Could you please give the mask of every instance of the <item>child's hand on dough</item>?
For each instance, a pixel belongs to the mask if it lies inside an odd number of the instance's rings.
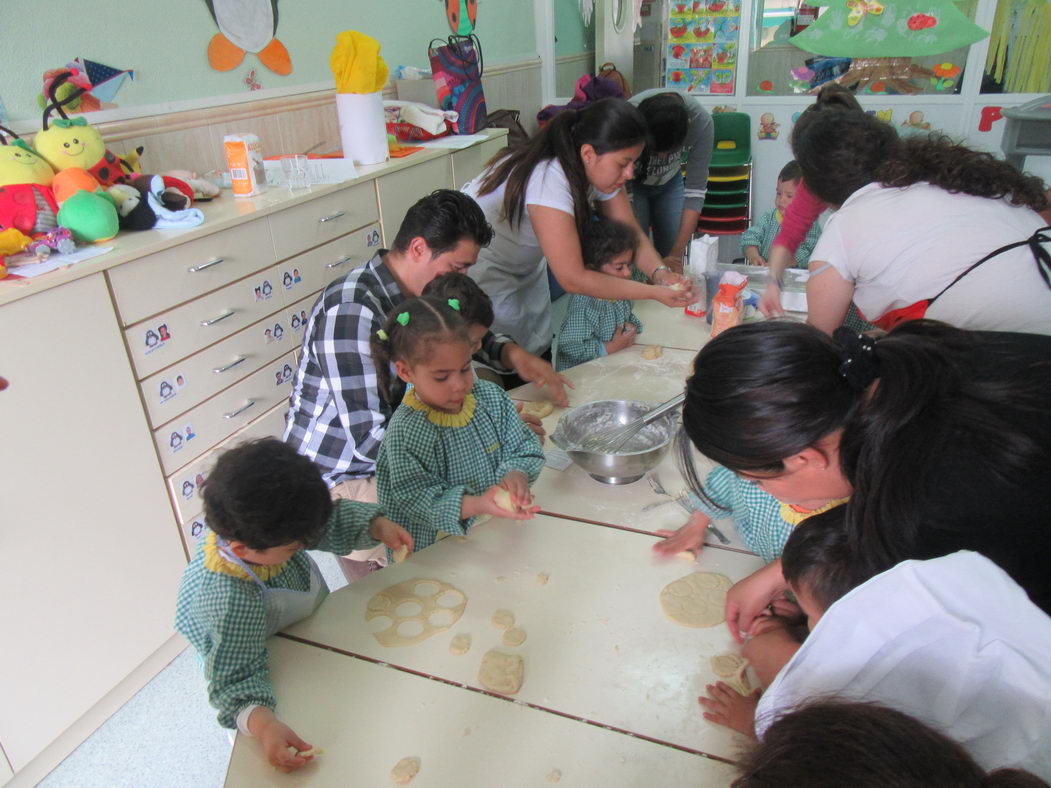
[[[414,546],[413,537],[401,526],[382,516],[377,516],[371,521],[369,529],[370,536],[396,552],[400,547],[406,547],[410,553]]]
[[[287,773],[303,767],[310,762],[311,758],[302,756],[297,753],[313,749],[311,745],[299,737],[290,727],[279,720],[270,709],[262,706],[253,710],[248,721],[248,727],[254,737],[258,739],[268,762],[279,771]]]
[[[755,711],[762,691],[757,689],[747,696],[743,696],[724,682],[720,681],[713,685],[709,683],[706,687],[709,697],[701,696],[697,699],[704,710],[703,717],[708,720],[730,728],[754,739],[755,735]]]
[[[699,552],[703,546],[707,527],[710,522],[710,518],[702,512],[696,511],[691,514],[687,523],[675,531],[667,530],[656,530],[657,534],[665,538],[653,545],[653,550],[661,555],[672,556],[684,551],[690,551]]]
[[[521,471],[515,470],[508,473],[498,485],[504,489],[510,494],[512,503],[516,509],[524,509],[530,507],[533,503],[533,497],[530,491],[528,477]]]

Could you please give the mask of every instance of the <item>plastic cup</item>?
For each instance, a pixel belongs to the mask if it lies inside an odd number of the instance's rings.
[[[281,167],[290,190],[295,190],[309,187],[311,182],[307,156],[302,154],[289,154],[281,157]]]

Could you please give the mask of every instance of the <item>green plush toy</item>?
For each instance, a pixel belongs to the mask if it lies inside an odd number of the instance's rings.
[[[57,215],[57,221],[59,225],[70,229],[78,243],[90,243],[108,240],[116,236],[119,230],[118,215],[112,198],[103,192],[94,192],[82,190],[75,193],[62,203]]]

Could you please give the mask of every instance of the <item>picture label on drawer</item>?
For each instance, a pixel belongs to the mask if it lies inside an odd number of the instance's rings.
[[[302,282],[300,271],[299,267],[294,267],[290,270],[284,271],[282,275],[282,285],[286,291],[290,291],[294,289],[296,285]]]
[[[168,343],[172,340],[172,336],[166,323],[153,327],[149,327],[144,331],[143,338],[143,342],[146,349],[144,354],[148,355],[167,346]]]
[[[284,341],[285,329],[281,322],[276,322],[271,326],[266,326],[263,330],[265,340],[267,343]]]
[[[380,242],[380,235],[378,229],[374,229],[367,235],[367,248],[379,247]]]
[[[297,335],[302,333],[307,324],[307,314],[305,310],[300,310],[300,313],[293,312],[290,319],[291,330]]]
[[[203,473],[198,473],[192,478],[187,477],[183,480],[180,491],[182,496],[185,500],[192,500],[199,489],[204,482],[205,478]]]
[[[285,384],[292,380],[294,372],[291,366],[287,363],[283,365],[282,370],[275,371],[275,385],[280,386]]]
[[[269,279],[265,279],[253,285],[255,300],[257,302],[270,300],[273,296],[274,287]]]
[[[192,520],[189,526],[189,531],[192,537],[198,541],[203,538],[205,528],[207,527],[206,521],[203,517],[199,517]]]
[[[165,379],[161,381],[158,387],[158,402],[162,404],[175,397],[186,384],[186,377],[181,373],[176,373],[173,379]]]
[[[195,438],[196,434],[193,429],[192,425],[186,425],[182,431],[175,430],[170,433],[168,444],[170,450],[173,454],[182,450],[185,443]]]

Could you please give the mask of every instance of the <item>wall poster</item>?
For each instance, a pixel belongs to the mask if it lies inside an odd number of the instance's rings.
[[[694,0],[686,2],[671,0],[668,27],[667,87],[693,94],[734,94],[740,26],[740,0]]]

